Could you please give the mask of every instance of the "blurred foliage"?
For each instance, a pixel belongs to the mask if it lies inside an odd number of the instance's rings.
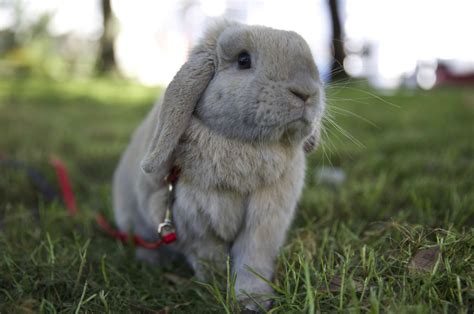
[[[76,77],[90,77],[94,72],[94,65],[96,61],[98,45],[97,40],[87,39],[71,34],[67,34],[55,36],[49,30],[52,13],[47,13],[40,15],[35,19],[27,18],[25,13],[26,1],[18,0],[16,1],[6,1],[3,5],[9,7],[14,14],[14,21],[10,28],[0,31],[0,77],[26,77],[31,76],[61,79]]]
[[[0,100],[5,103],[16,104],[36,104],[61,105],[67,105],[88,104],[88,106],[99,105],[142,106],[151,104],[161,90],[158,88],[145,87],[139,84],[116,78],[71,79],[65,80],[60,80],[37,77],[19,78],[17,77],[6,80],[0,81]]]

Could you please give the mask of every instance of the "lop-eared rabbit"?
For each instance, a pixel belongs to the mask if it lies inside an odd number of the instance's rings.
[[[199,279],[205,280],[209,263],[219,269],[225,268],[227,256],[230,256],[232,272],[236,277],[235,290],[240,301],[249,309],[259,308],[252,299],[261,301],[265,306],[269,306],[268,296],[272,294],[272,288],[254,272],[272,281],[275,260],[292,220],[303,187],[306,163],[304,150],[319,143],[322,116],[324,112],[324,91],[310,48],[303,38],[295,32],[278,30],[261,26],[250,26],[228,21],[221,21],[210,27],[191,52],[188,61],[183,65],[167,88],[162,100],[158,101],[134,134],[115,172],[113,186],[113,198],[116,223],[122,231],[134,232],[151,242],[158,239],[157,226],[164,221],[168,200],[168,186],[164,179],[173,167],[179,167],[181,173],[175,187],[175,199],[172,205],[172,214],[177,233],[177,242],[151,252],[136,252],[141,256],[165,258],[163,253],[177,252],[184,255]]]

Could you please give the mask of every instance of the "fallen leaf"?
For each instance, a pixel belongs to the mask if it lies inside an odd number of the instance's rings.
[[[441,254],[440,249],[437,245],[435,247],[424,249],[419,250],[413,257],[409,263],[408,266],[409,271],[414,273],[417,272],[429,272],[433,271],[437,261]]]
[[[327,285],[324,282],[320,288],[320,290],[325,291],[336,292],[340,292],[342,284],[342,279],[338,276],[334,276]],[[347,287],[352,285],[352,283],[353,283],[355,291],[358,292],[362,292],[364,287],[363,281],[361,280],[352,278],[345,281],[345,286]]]
[[[167,305],[165,308],[161,309],[156,313],[158,314],[168,314],[170,313],[170,309]]]

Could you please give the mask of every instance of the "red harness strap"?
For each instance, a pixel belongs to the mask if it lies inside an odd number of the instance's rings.
[[[161,238],[160,240],[153,242],[148,242],[136,234],[131,236],[127,233],[115,229],[110,225],[102,214],[99,213],[94,217],[99,227],[106,233],[112,237],[119,240],[124,243],[128,242],[131,239],[135,245],[149,249],[156,249],[162,244],[168,244],[174,242],[176,239],[176,234],[174,233]],[[52,157],[50,162],[55,169],[64,201],[70,215],[74,216],[78,211],[77,205],[69,178],[67,170],[63,163],[58,158]],[[166,179],[167,182],[174,185],[178,180],[180,171],[178,167],[173,167]]]

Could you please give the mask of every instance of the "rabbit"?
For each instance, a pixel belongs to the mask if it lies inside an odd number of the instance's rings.
[[[113,183],[113,196],[115,219],[120,230],[134,232],[150,241],[158,239],[157,226],[164,220],[168,197],[168,189],[164,178],[174,166],[180,167],[181,173],[176,185],[172,213],[177,232],[177,242],[167,246],[166,250],[184,255],[200,280],[207,280],[209,264],[219,269],[225,269],[227,257],[230,256],[232,272],[235,276],[235,289],[238,300],[249,310],[259,309],[257,302],[268,308],[273,291],[269,284],[253,273],[272,281],[277,254],[285,241],[303,187],[306,163],[304,150],[310,150],[319,142],[322,118],[325,110],[324,88],[308,44],[295,32],[278,30],[262,26],[252,26],[229,21],[220,21],[210,27],[191,52],[187,62],[182,66],[166,89],[162,100],[158,101],[134,134],[115,171]],[[149,253],[158,259],[166,253],[161,247]]]

